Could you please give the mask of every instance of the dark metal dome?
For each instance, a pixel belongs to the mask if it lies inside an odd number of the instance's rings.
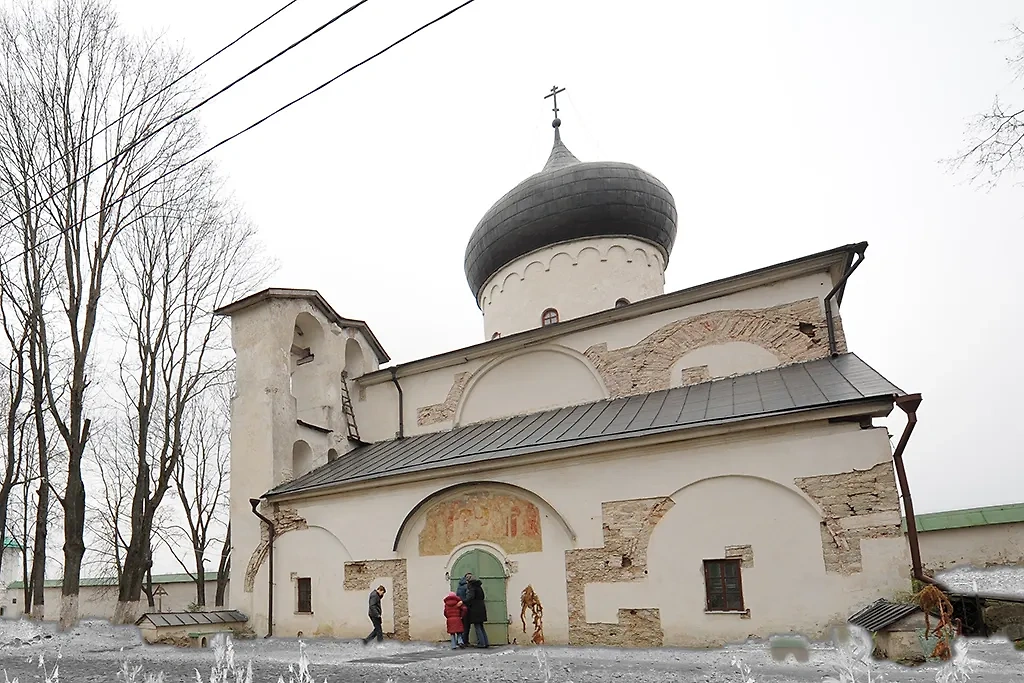
[[[652,175],[630,164],[614,162],[580,162],[562,143],[559,132],[560,121],[556,118],[554,144],[549,159],[542,170],[523,181],[492,206],[477,225],[468,242],[465,255],[465,270],[468,282],[477,300],[487,279],[510,262],[533,251],[567,241],[595,237],[624,236],[643,240],[657,246],[661,250],[667,264],[676,235],[677,214],[673,197],[665,185]]]

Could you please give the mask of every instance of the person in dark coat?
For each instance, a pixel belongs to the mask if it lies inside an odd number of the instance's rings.
[[[462,601],[455,592],[451,592],[444,598],[444,603],[443,614],[446,619],[447,632],[450,636],[452,649],[457,649],[463,646],[464,613],[465,607]]]
[[[368,644],[372,639],[376,638],[378,642],[383,642],[382,621],[382,613],[381,600],[387,590],[381,585],[370,593],[368,615],[373,625],[373,630],[363,641],[364,645]]]
[[[467,599],[465,603],[468,609],[467,619],[477,636],[477,647],[484,648],[490,647],[484,624],[487,620],[487,615],[485,601],[485,594],[480,580],[471,576],[468,581]]]
[[[468,598],[469,580],[473,578],[472,574],[468,572],[459,580],[459,583],[456,592],[457,597],[462,600],[465,607],[465,602]],[[464,621],[464,625],[462,637],[462,643],[461,647],[468,647],[470,638],[470,625],[467,617]]]

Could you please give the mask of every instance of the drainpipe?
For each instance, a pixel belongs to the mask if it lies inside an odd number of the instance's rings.
[[[391,368],[392,381],[396,386],[398,393],[398,427],[397,438],[400,439],[404,438],[404,396],[403,391],[397,377],[397,371],[395,366]]]
[[[855,261],[825,298],[824,303],[826,314],[826,318],[830,353],[832,357],[838,356],[835,325],[832,310],[831,300],[837,296],[839,292],[844,286],[848,279],[864,260],[864,255],[867,245],[866,243],[862,243],[855,255],[859,258]]]
[[[911,556],[913,577],[923,583],[934,585],[945,592],[949,592],[941,583],[923,573],[916,522],[911,494],[903,460],[903,454],[913,431],[917,423],[917,410],[923,400],[920,393],[900,397],[896,399],[896,405],[907,414],[907,424],[893,454],[893,458],[906,513],[907,530]]]
[[[273,608],[274,602],[273,598],[274,588],[273,576],[274,546],[275,528],[271,520],[261,514],[257,509],[261,501],[257,498],[253,498],[249,500],[253,513],[262,521],[267,524],[269,532],[268,537],[269,556],[268,579],[268,630],[267,639],[273,635]]]

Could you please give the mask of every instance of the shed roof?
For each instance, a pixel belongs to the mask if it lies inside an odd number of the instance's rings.
[[[244,623],[248,621],[248,617],[243,613],[237,610],[222,610],[209,612],[158,612],[146,613],[136,621],[136,626],[141,626],[145,621],[156,627],[176,627],[236,623]]]
[[[913,604],[895,603],[884,599],[880,599],[851,616],[848,622],[871,632],[877,632],[920,610],[919,606]]]
[[[828,407],[858,401],[899,396],[904,393],[851,352],[838,356],[694,385],[480,423],[445,431],[367,445],[263,494],[267,497],[319,490],[336,485],[470,463],[500,459],[622,439]]]
[[[918,531],[922,532],[1012,523],[1019,523],[1024,522],[1024,503],[964,509],[914,515]],[[904,531],[907,527],[905,517],[902,523]]]

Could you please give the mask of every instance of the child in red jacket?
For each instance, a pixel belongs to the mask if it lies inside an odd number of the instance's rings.
[[[451,640],[452,649],[457,649],[464,646],[463,640],[464,620],[464,615],[467,609],[463,603],[454,592],[450,592],[444,600],[444,608],[443,613],[446,619],[447,625],[447,631],[450,636]]]

